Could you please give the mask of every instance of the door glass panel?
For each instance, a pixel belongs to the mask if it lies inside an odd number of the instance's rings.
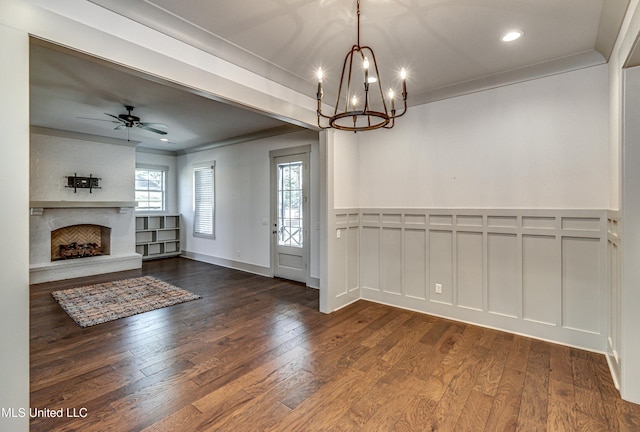
[[[282,246],[303,247],[303,211],[302,172],[303,166],[302,161],[278,164],[278,189],[277,193],[278,199],[278,245]]]

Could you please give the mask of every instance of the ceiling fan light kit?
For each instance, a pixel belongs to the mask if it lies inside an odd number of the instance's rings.
[[[407,109],[406,69],[400,70],[400,77],[402,84],[401,99],[402,107],[400,111],[395,110],[395,93],[390,89],[386,99],[384,95],[376,57],[371,47],[360,45],[360,1],[357,0],[357,44],[352,47],[345,57],[335,107],[332,115],[325,115],[322,110],[323,87],[322,89],[323,71],[320,67],[317,73],[318,82],[317,89],[317,110],[318,126],[322,129],[334,128],[341,130],[357,132],[384,128],[391,129],[395,123],[395,119],[405,114]],[[360,78],[354,75],[354,64],[361,64],[363,73]]]

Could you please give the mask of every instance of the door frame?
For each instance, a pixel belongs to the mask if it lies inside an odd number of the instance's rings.
[[[276,242],[277,236],[274,232],[277,228],[277,168],[275,158],[286,156],[304,155],[306,165],[303,177],[303,247],[304,283],[308,285],[310,278],[310,240],[311,242],[310,227],[311,217],[310,213],[311,191],[310,182],[311,178],[310,167],[310,163],[311,145],[305,145],[269,151],[270,163],[270,217],[269,234],[271,239],[270,244],[271,277],[275,277],[276,257]]]

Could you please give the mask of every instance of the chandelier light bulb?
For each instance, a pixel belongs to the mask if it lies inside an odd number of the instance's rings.
[[[406,72],[405,68],[402,68],[400,72],[400,77],[403,81],[406,80],[407,76],[407,72]]]
[[[353,95],[351,101],[353,109],[354,108],[356,107],[358,102],[357,97],[356,95]]]
[[[319,83],[321,83],[323,79],[323,71],[321,67],[317,69],[317,78]]]
[[[368,57],[364,57],[363,64],[363,68],[366,70],[368,70],[370,65],[369,66],[369,61]]]
[[[371,76],[369,77],[368,78],[368,83],[373,84],[371,83],[375,83],[377,82],[377,78],[375,76]]]
[[[388,93],[389,100],[393,100],[395,96],[395,94],[393,90],[391,88]]]

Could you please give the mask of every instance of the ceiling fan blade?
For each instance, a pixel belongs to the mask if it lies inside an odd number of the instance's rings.
[[[168,133],[148,126],[147,124],[140,123],[136,125],[142,129],[150,131],[158,134],[165,135]]]
[[[92,118],[82,117],[77,117],[75,118],[81,119],[92,120],[96,121],[100,121],[114,123],[121,123],[113,120]]]
[[[161,123],[150,123],[144,122],[146,123],[140,123],[141,125],[148,126],[155,128],[167,128],[169,127],[165,124]]]
[[[123,123],[125,122],[120,118],[119,117],[108,113],[104,113],[104,114],[114,118],[115,118],[118,122]]]

